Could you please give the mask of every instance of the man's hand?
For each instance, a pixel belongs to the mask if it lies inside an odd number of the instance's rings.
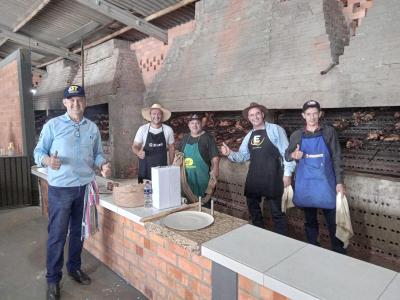
[[[140,159],[144,159],[145,157],[145,152],[142,148],[138,153],[137,155]]]
[[[283,178],[284,188],[285,188],[291,185],[291,176],[283,176]]]
[[[300,152],[300,147],[298,143],[294,152],[293,151],[291,155],[292,159],[299,160],[303,157],[304,154],[301,150]]]
[[[54,155],[49,156],[51,157],[46,157],[44,160],[44,164],[51,168],[51,169],[55,170],[59,170],[61,165],[61,161],[58,157],[58,151],[55,151]]]
[[[221,147],[221,151],[220,149],[222,155],[227,156],[231,153],[231,149],[223,142]]]
[[[105,163],[101,166],[101,174],[103,177],[108,178],[110,177],[112,172],[111,171],[111,163],[109,162]]]
[[[337,193],[341,193],[342,197],[345,195],[345,188],[344,184],[337,184],[336,187],[336,191]]]

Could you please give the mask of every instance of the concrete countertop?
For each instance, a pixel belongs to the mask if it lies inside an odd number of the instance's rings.
[[[400,277],[398,273],[357,259],[305,243],[261,229],[251,225],[245,225],[228,233],[202,244],[201,254],[217,263],[242,275],[264,286],[292,299],[322,299],[333,300],[342,299],[379,300],[399,299]]]

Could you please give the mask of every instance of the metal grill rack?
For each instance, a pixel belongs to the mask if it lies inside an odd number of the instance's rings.
[[[349,122],[349,126],[344,130],[336,129],[342,146],[343,166],[346,171],[353,171],[378,175],[400,177],[400,141],[390,142],[379,140],[367,140],[368,133],[373,132],[382,132],[383,136],[391,134],[400,134],[400,130],[395,128],[395,123],[400,121],[394,117],[395,111],[400,111],[400,107],[389,107],[385,108],[370,108],[330,109],[324,110],[323,123],[331,125],[340,120],[345,120]],[[277,124],[281,125],[287,131],[288,135],[303,125],[300,110],[285,110],[287,111],[276,112],[275,117]],[[362,112],[374,113],[375,117],[369,121],[362,121],[356,126],[353,114],[358,112]],[[362,142],[362,146],[358,148],[346,148],[346,143],[353,138]]]

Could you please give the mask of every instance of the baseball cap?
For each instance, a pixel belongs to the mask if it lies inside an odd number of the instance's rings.
[[[70,85],[64,89],[64,99],[74,97],[85,97],[85,93],[84,88],[78,85]]]
[[[319,110],[320,110],[320,106],[319,102],[318,102],[314,100],[310,100],[308,101],[303,104],[302,111],[305,112],[308,108],[312,108],[314,107],[318,109]]]
[[[190,122],[192,120],[201,120],[203,116],[203,115],[198,113],[194,113],[192,114],[191,114],[188,120]]]

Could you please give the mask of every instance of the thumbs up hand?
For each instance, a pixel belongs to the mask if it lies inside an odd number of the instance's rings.
[[[300,152],[300,147],[298,143],[294,152],[292,152],[291,157],[296,160],[300,160],[303,156],[304,154],[301,150]]]
[[[227,156],[231,153],[231,149],[223,142],[221,148],[221,154],[225,156]]]
[[[56,152],[50,156],[45,158],[44,163],[49,167],[54,170],[59,170],[61,165],[61,161],[58,156],[58,151],[54,151]]]

